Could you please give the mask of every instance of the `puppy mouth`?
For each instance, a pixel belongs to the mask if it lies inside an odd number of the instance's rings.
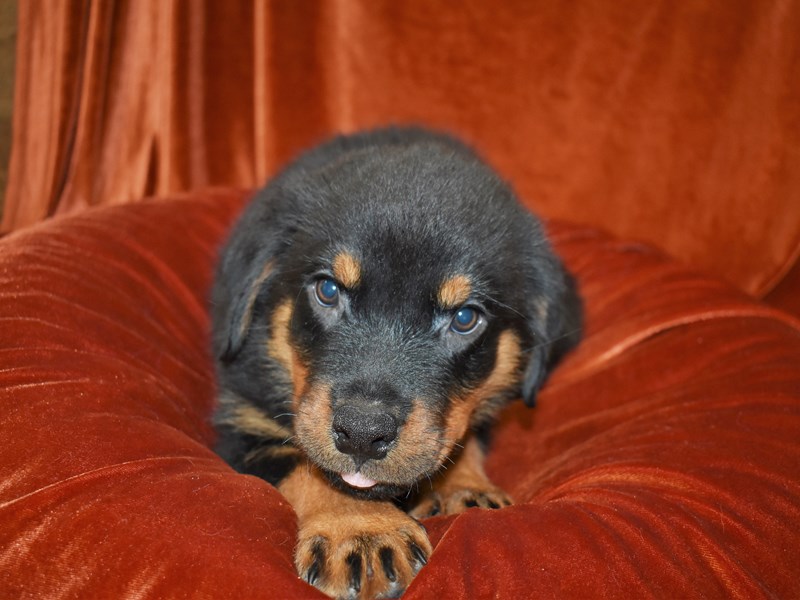
[[[318,456],[307,453],[307,457],[322,472],[333,487],[350,495],[371,500],[387,500],[405,495],[419,486],[420,482],[433,476],[438,470],[438,464],[429,459],[424,461],[424,464],[410,465],[401,463],[402,472],[383,464],[370,464],[374,461],[361,465],[340,455],[337,460],[327,461],[320,461]]]
[[[367,460],[357,459],[334,451],[334,460],[317,460],[322,457],[306,454],[319,468],[328,473],[328,478],[336,482],[341,489],[353,492],[362,492],[377,496],[387,495],[390,489],[395,493],[410,489],[423,479],[430,476],[438,470],[438,465],[432,457],[421,460],[415,464],[404,461],[392,460],[392,456],[381,460]]]
[[[348,494],[359,498],[371,500],[388,500],[408,493],[409,486],[379,481],[369,478],[358,472],[348,472],[340,473],[320,468],[332,486]]]
[[[358,472],[353,473],[340,473],[339,475],[343,481],[352,487],[362,489],[368,489],[378,485],[378,481],[369,478]]]
[[[447,450],[443,445],[441,427],[429,412],[418,405],[396,430],[391,432],[394,439],[372,439],[379,433],[384,433],[378,426],[384,424],[382,419],[364,419],[369,427],[355,428],[349,421],[337,422],[332,409],[327,386],[312,386],[299,407],[294,422],[297,444],[311,462],[325,474],[327,479],[338,489],[352,494],[377,498],[407,491],[423,479],[435,473],[443,462]]]

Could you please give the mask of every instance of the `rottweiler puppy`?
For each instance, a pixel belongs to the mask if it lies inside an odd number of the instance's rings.
[[[551,249],[536,218],[520,206],[511,189],[472,150],[452,137],[418,128],[388,128],[336,138],[300,156],[272,180],[247,207],[222,251],[212,295],[213,349],[218,362],[219,404],[214,419],[219,435],[217,451],[236,470],[261,477],[277,487],[292,504],[300,526],[294,562],[301,577],[332,597],[397,597],[426,562],[432,549],[420,519],[429,515],[458,513],[472,507],[495,509],[511,504],[511,499],[487,478],[482,465],[492,424],[501,408],[519,396],[531,407],[546,376],[561,355],[577,342],[581,328],[581,306],[573,281]]]

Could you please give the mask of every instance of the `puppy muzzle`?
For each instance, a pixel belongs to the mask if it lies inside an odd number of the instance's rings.
[[[345,404],[340,406],[334,411],[332,422],[333,437],[336,448],[341,452],[352,456],[355,462],[359,466],[369,459],[378,460],[385,458],[391,444],[397,438],[397,420],[391,415],[377,407],[360,406],[353,404]]]

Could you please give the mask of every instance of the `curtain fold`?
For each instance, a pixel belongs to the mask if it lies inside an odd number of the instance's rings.
[[[14,143],[4,229],[16,229],[55,214],[74,212],[93,205],[125,203],[149,196],[214,185],[251,186],[266,174],[264,165],[257,171],[254,157],[254,11],[251,3],[88,0],[81,2],[27,2],[20,5],[19,83],[15,99]]]
[[[546,216],[592,224],[624,237],[645,240],[700,268],[712,271],[751,293],[766,294],[792,269],[800,242],[800,94],[797,87],[800,57],[800,3],[789,0],[767,2],[694,0],[548,2],[543,0],[496,3],[468,0],[455,5],[412,0],[252,0],[237,2],[206,0],[30,0],[19,5],[19,42],[12,156],[2,229],[12,231],[53,215],[211,186],[255,187],[300,150],[333,133],[389,123],[422,123],[454,132],[474,143],[517,189],[525,203]]]

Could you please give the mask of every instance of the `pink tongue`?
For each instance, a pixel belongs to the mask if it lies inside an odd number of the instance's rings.
[[[350,485],[354,487],[361,488],[369,488],[375,486],[378,482],[374,480],[364,477],[361,473],[344,473],[340,475],[344,481]]]

